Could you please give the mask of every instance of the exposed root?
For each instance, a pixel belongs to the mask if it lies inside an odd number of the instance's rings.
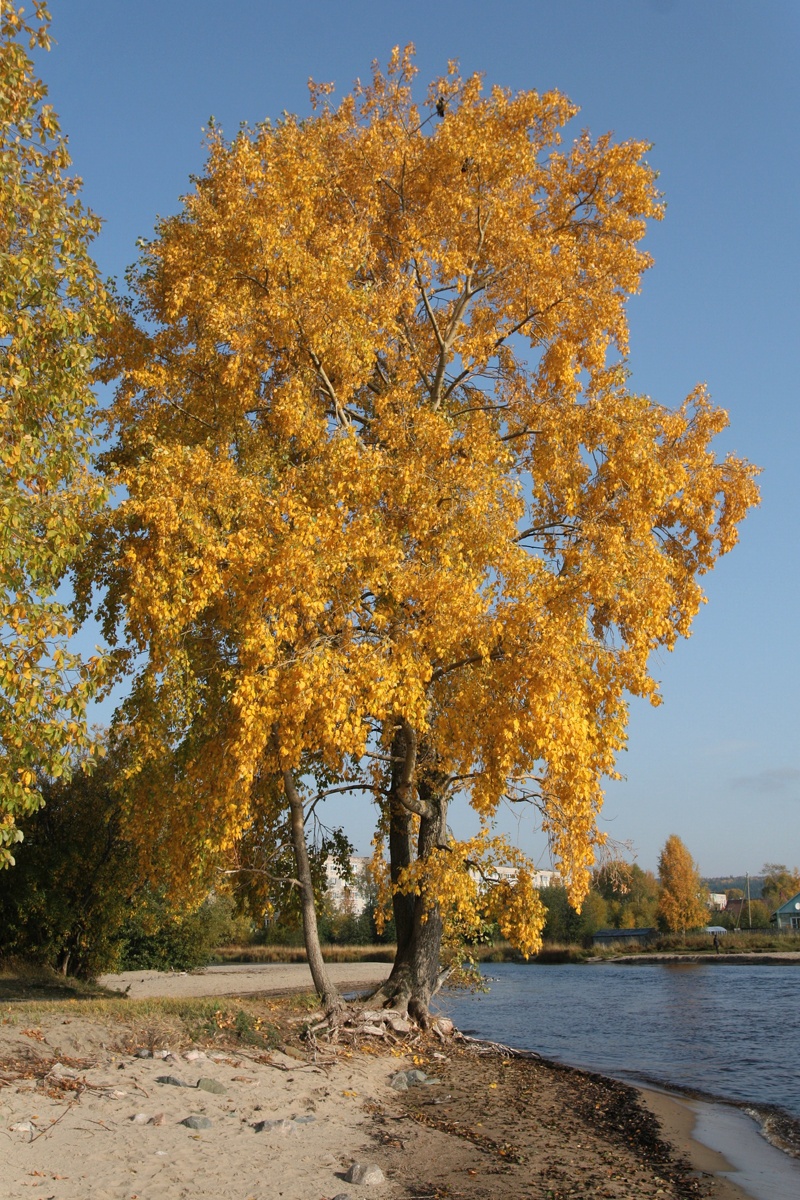
[[[431,1031],[442,1041],[454,1034],[453,1022],[446,1018],[434,1019],[421,1005],[418,1019],[414,1018],[413,1008],[410,1004],[407,1013],[394,1008],[363,1008],[352,1005],[323,1016],[308,1026],[303,1036],[307,1044],[316,1049],[318,1038],[323,1038],[328,1044],[340,1041],[355,1045],[365,1039],[395,1047],[416,1040],[422,1032]]]

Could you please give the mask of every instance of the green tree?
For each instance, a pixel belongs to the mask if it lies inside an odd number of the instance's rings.
[[[142,886],[137,856],[121,832],[121,799],[112,787],[111,769],[106,759],[90,776],[79,770],[68,780],[41,780],[39,786],[46,805],[20,818],[20,830],[24,834],[13,870],[0,872],[0,956],[18,955],[84,978],[116,967],[123,925],[128,920],[132,904]]]
[[[681,931],[685,938],[686,930],[706,923],[707,917],[706,897],[702,886],[698,869],[685,845],[677,835],[669,836],[659,858],[658,869],[661,890],[658,905],[658,916],[669,931]]]
[[[656,925],[659,894],[659,885],[653,873],[642,869],[638,864],[618,861],[604,865],[594,875],[594,886],[607,902],[608,917],[612,928],[646,928]]]
[[[762,897],[771,913],[800,891],[800,871],[796,868],[789,870],[784,864],[766,863],[762,869],[763,878]]]
[[[78,200],[79,181],[64,174],[70,165],[65,143],[23,43],[48,47],[48,15],[43,0],[35,0],[33,22],[28,24],[12,0],[0,0],[0,407],[0,867],[14,863],[12,849],[22,836],[16,820],[42,804],[39,777],[56,778],[69,772],[76,747],[87,744],[84,710],[99,676],[100,660],[82,661],[67,648],[73,625],[64,607],[54,599],[56,589],[86,541],[91,514],[102,504],[104,492],[88,466],[94,407],[90,378],[96,336],[108,317],[107,299],[88,249],[100,223]]]

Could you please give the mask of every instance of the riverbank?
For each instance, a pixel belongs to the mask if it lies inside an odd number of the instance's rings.
[[[640,1198],[740,1200],[743,1194],[724,1180],[691,1173],[724,1167],[722,1160],[680,1140],[686,1163],[659,1137],[657,1124],[629,1086],[534,1061],[480,1056],[470,1049],[418,1047],[414,1058],[364,1049],[322,1049],[312,1061],[276,1048],[264,1053],[234,1044],[185,1048],[173,1044],[168,1058],[138,1058],[134,1027],[76,1016],[0,1030],[0,1049],[5,1086],[0,1092],[5,1194],[12,1200],[171,1200],[175,1197],[302,1200],[360,1192],[347,1186],[345,1176],[355,1161],[379,1166],[386,1181],[368,1192],[383,1197],[548,1198]],[[399,1070],[415,1066],[440,1081],[398,1093],[390,1083]],[[195,1129],[181,1123],[194,1117]]]
[[[0,1128],[3,1134],[3,1184],[11,1200],[203,1200],[266,1200],[266,1196],[294,1200],[366,1193],[384,1199],[451,1197],[492,1200],[514,1196],[540,1200],[708,1197],[712,1200],[742,1200],[745,1194],[723,1175],[730,1164],[691,1137],[694,1118],[687,1104],[604,1078],[526,1056],[481,1053],[481,1046],[420,1038],[410,1046],[343,1042],[311,1052],[300,1037],[314,1001],[265,994],[273,988],[292,988],[296,973],[281,967],[166,976],[139,972],[115,982],[149,991],[141,998],[1,1004],[0,1013]],[[379,1165],[386,1182],[373,1188],[350,1186],[344,1177],[354,1161]],[[437,1079],[400,1093],[390,1085],[398,1071],[414,1067]],[[201,1118],[195,1129],[181,1123],[191,1117]]]

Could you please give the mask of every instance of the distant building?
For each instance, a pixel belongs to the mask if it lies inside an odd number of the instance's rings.
[[[770,918],[770,922],[779,929],[785,929],[800,930],[800,892],[781,905]]]
[[[709,907],[718,910],[726,910],[728,903],[727,895],[724,893],[709,892],[708,897]]]
[[[355,883],[349,884],[342,879],[337,869],[334,859],[330,855],[326,861],[326,878],[328,895],[333,908],[338,911],[350,912],[354,915],[360,915],[367,906],[367,901],[362,895]],[[363,873],[364,869],[370,860],[369,856],[361,856],[351,855],[349,861],[355,882],[359,880]]]
[[[513,884],[516,880],[518,872],[516,867],[499,865],[491,868],[487,868],[483,876],[474,867],[469,872],[476,881],[482,878],[490,882],[506,881]],[[537,869],[532,872],[533,887],[539,889],[556,886],[561,882],[560,877],[556,871],[549,869]]]

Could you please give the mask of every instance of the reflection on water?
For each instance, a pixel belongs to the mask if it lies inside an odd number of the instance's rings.
[[[491,989],[488,995],[443,994],[441,1005],[464,1031],[533,1051],[569,1064],[634,1079],[650,1080],[725,1099],[760,1105],[776,1105],[800,1119],[800,1046],[798,1013],[800,966],[698,965],[693,964],[528,966],[513,964],[490,964],[486,969]]]

